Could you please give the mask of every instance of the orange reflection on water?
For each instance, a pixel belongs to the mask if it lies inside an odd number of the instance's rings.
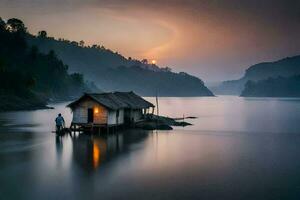
[[[98,138],[96,140],[96,137],[93,141],[93,167],[96,168],[101,165],[101,159],[104,160],[105,160],[105,156],[107,151],[107,145],[105,140]]]
[[[94,168],[98,167],[100,163],[100,149],[96,143],[93,143],[93,164]]]

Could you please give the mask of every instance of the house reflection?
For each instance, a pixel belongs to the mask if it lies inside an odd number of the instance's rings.
[[[133,131],[124,133],[107,135],[103,136],[93,135],[80,134],[72,137],[73,153],[73,161],[86,171],[91,172],[99,168],[107,162],[111,161],[116,157],[127,150],[132,143],[136,143],[146,138],[148,132],[140,131],[137,133]]]
[[[93,170],[99,167],[102,162],[106,159],[107,147],[108,149],[106,138],[98,136],[93,136],[81,134],[80,135],[73,137],[72,136],[73,146],[73,159],[75,162],[77,164],[88,171]],[[108,148],[114,148],[113,146],[112,146]]]

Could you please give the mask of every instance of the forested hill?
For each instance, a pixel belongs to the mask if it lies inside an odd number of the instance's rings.
[[[102,46],[98,45],[86,46],[83,41],[78,42],[65,40],[66,39],[55,39],[47,36],[46,31],[40,31],[38,36],[28,35],[28,39],[29,44],[37,46],[41,51],[46,52],[53,50],[57,53],[58,57],[68,64],[70,71],[75,72],[83,73],[88,79],[93,81],[101,89],[107,91],[115,90],[124,91],[130,91],[132,90],[141,95],[148,96],[153,96],[157,94],[160,96],[211,96],[213,95],[200,79],[183,72],[179,73],[173,73],[169,67],[161,68],[154,64],[149,63],[146,59],[140,61],[135,59],[125,57]]]
[[[83,75],[78,73],[68,74],[68,66],[58,59],[54,51],[50,51],[46,53],[40,53],[38,48],[35,46],[28,45],[25,38],[28,33],[26,28],[22,21],[15,19],[10,19],[6,22],[0,18],[0,103],[0,110],[9,110],[32,109],[45,107],[45,106],[50,99],[62,100],[69,99],[70,97],[79,95],[85,91],[90,91],[84,80]]]
[[[300,74],[300,56],[293,56],[295,57],[290,57],[274,62],[270,62],[262,63],[254,65],[247,69],[244,77],[243,78],[256,81],[257,80],[261,80],[266,79],[270,77],[279,77],[277,76],[288,77]]]
[[[300,75],[300,56],[293,56],[295,57],[290,57],[279,60],[280,61],[270,62],[260,63],[252,66],[247,69],[244,76],[240,79],[236,80],[228,81],[223,82],[220,86],[214,89],[215,93],[228,94],[235,94],[240,95],[243,90],[244,90],[246,82],[247,83],[250,79],[250,81],[254,81],[265,80],[271,78],[276,78],[280,76],[283,77],[289,77],[297,75]]]
[[[300,75],[297,76],[288,77],[284,77],[270,78],[264,80],[254,81],[248,81],[245,86],[245,88],[242,93],[241,96],[248,97],[300,97]]]

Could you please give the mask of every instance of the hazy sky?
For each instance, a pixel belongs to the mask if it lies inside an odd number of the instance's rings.
[[[43,29],[47,30],[48,34],[57,38],[61,37],[76,41],[83,40],[88,44],[100,44],[119,52],[126,56],[138,58],[156,59],[160,66],[168,66],[177,71],[185,71],[198,76],[206,81],[215,81],[236,78],[240,77],[248,66],[263,61],[270,61],[289,56],[300,54],[300,0],[183,0],[42,0],[0,0],[0,16],[5,19],[15,17],[22,19],[34,34]]]

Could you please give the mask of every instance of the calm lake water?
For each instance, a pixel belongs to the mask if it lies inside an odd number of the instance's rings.
[[[219,97],[187,98],[159,98],[160,114],[173,117],[192,116],[199,117],[188,121],[195,125],[183,128],[179,126],[172,131],[125,131],[119,134],[98,136],[78,135],[73,137],[67,136],[60,138],[51,133],[54,129],[54,120],[58,112],[62,112],[68,124],[71,120],[71,111],[65,107],[66,103],[52,105],[55,110],[45,110],[18,112],[0,113],[0,199],[145,199],[282,199],[300,199],[300,99],[279,98],[244,98],[229,96]],[[153,102],[153,98],[147,98]]]

